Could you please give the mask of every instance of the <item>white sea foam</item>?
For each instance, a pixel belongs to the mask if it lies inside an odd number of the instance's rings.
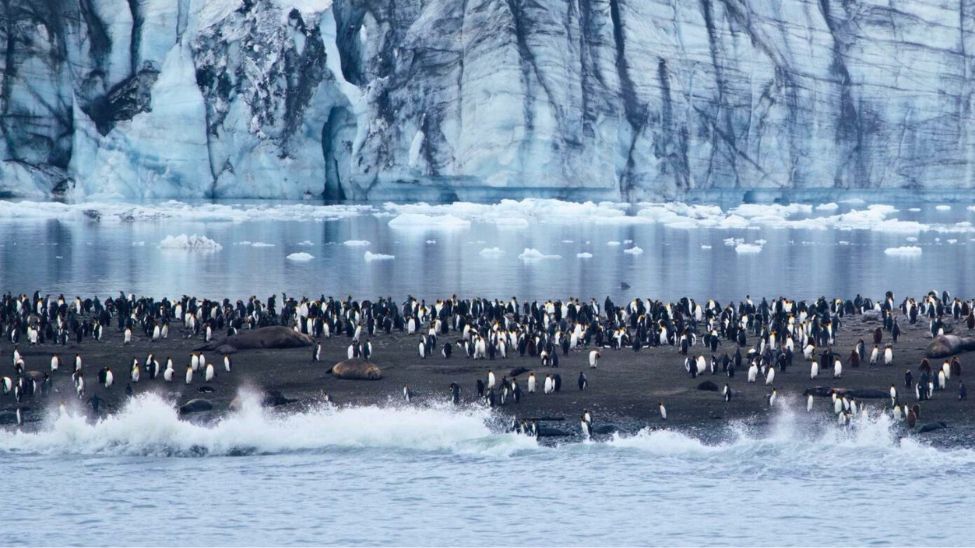
[[[220,251],[223,246],[215,241],[205,236],[194,234],[190,235],[184,234],[167,236],[160,241],[159,248],[170,250],[178,250],[208,252],[213,252]]]
[[[922,256],[922,248],[918,246],[902,246],[898,247],[891,247],[885,249],[884,253],[889,256],[909,258],[918,257]]]
[[[288,255],[286,257],[287,260],[298,262],[307,262],[313,260],[314,256],[308,253],[304,252],[296,252]]]
[[[119,412],[92,423],[82,416],[70,413],[48,418],[38,433],[4,432],[0,437],[0,452],[99,455],[230,455],[242,453],[279,453],[301,451],[328,450],[332,448],[384,448],[423,451],[449,451],[458,453],[508,455],[515,451],[537,448],[535,441],[525,436],[495,433],[489,426],[490,412],[482,408],[457,409],[442,407],[383,407],[371,406],[342,408],[322,407],[286,414],[278,414],[261,408],[257,396],[243,394],[241,410],[211,424],[200,425],[180,420],[172,405],[156,394],[146,393],[132,398]]]
[[[387,261],[395,259],[394,255],[378,253],[373,253],[367,250],[364,254],[364,259],[366,262],[381,261]]]

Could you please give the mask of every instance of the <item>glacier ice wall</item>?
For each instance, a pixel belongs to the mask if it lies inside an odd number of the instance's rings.
[[[975,0],[333,0],[0,0],[0,196],[66,197],[181,198],[486,199],[500,195],[627,199],[673,197],[700,191],[859,189],[959,190],[973,188],[972,94],[975,87]]]

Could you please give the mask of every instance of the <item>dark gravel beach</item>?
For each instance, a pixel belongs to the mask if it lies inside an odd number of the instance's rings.
[[[81,400],[91,417],[115,412],[126,402],[128,385],[134,395],[153,390],[181,405],[195,399],[207,400],[213,410],[186,414],[188,420],[211,420],[226,412],[242,387],[274,393],[278,409],[287,410],[322,402],[327,394],[335,405],[398,404],[403,401],[403,387],[408,385],[415,403],[451,400],[450,383],[459,384],[461,402],[485,404],[476,394],[476,381],[493,369],[499,381],[517,367],[536,372],[539,392],[527,394],[527,371],[516,375],[523,393],[520,402],[498,406],[499,413],[515,418],[565,418],[549,423],[557,431],[577,431],[582,410],[592,410],[597,428],[630,430],[644,426],[701,428],[732,419],[763,424],[771,414],[767,398],[773,387],[778,392],[776,406],[789,406],[799,413],[806,413],[806,390],[818,387],[888,391],[892,384],[897,387],[901,402],[920,405],[919,425],[943,420],[955,433],[971,429],[975,419],[972,399],[958,401],[959,381],[967,379],[969,357],[961,355],[962,377],[951,377],[945,391],[939,391],[928,401],[916,402],[914,392],[905,388],[905,369],[911,369],[916,381],[920,375],[918,368],[931,337],[924,319],[912,326],[901,316],[902,335],[894,346],[894,366],[850,366],[848,358],[858,339],[866,341],[868,355],[873,344],[873,330],[881,324],[858,315],[846,317],[833,347],[844,363],[842,379],[833,379],[830,368],[811,381],[809,364],[797,348],[792,368],[777,372],[772,386],[767,386],[760,375],[757,383],[747,383],[747,363],[731,378],[719,370],[690,377],[677,346],[645,347],[639,350],[602,348],[598,369],[589,369],[589,348],[560,353],[559,368],[542,367],[540,360],[510,352],[508,359],[469,359],[458,347],[447,360],[439,354],[443,342],[460,340],[456,331],[440,337],[434,356],[420,359],[417,348],[419,336],[396,331],[389,335],[379,332],[370,339],[374,348],[371,360],[382,369],[382,380],[341,380],[330,375],[330,366],[345,359],[351,339],[343,334],[322,339],[321,361],[312,361],[313,347],[243,350],[233,353],[233,372],[224,372],[222,354],[210,350],[204,355],[217,371],[214,380],[204,382],[202,369],[188,386],[183,377],[192,352],[203,344],[201,337],[185,338],[176,323],[167,340],[153,342],[136,330],[131,344],[123,345],[123,334],[109,327],[102,341],[85,339],[83,343],[18,345],[28,371],[48,372],[52,353],[59,353],[63,364],[44,393],[25,398],[18,404],[11,395],[0,396],[0,414],[9,429],[18,406],[22,411],[26,428],[36,428],[45,411],[62,401],[78,400],[70,373],[75,353],[80,353],[85,363],[86,393]],[[173,358],[176,373],[171,384],[158,377],[152,381],[144,371],[139,383],[130,383],[129,370],[133,357],[142,362],[151,352],[164,368],[168,356]],[[0,346],[0,375],[13,377],[12,344],[6,339]],[[559,393],[541,394],[545,375],[558,373],[563,380]],[[97,371],[106,365],[112,368],[116,383],[108,390],[97,383]],[[828,396],[815,399],[814,414],[832,417],[832,404]],[[891,407],[889,398],[858,399],[874,410]],[[716,355],[735,353],[735,341],[722,340]],[[720,391],[728,383],[734,397],[726,403]],[[712,354],[698,342],[688,354]],[[588,379],[587,389],[579,390],[577,381],[581,371]],[[665,404],[669,416],[666,423],[660,417],[658,402]],[[713,382],[718,391],[698,389],[703,382]],[[967,333],[964,323],[954,326],[957,332]],[[92,409],[91,399],[98,399],[98,413]],[[936,372],[943,360],[931,360]],[[885,331],[882,346],[891,340]]]

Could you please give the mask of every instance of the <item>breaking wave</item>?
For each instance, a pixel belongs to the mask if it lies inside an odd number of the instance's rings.
[[[281,413],[261,407],[257,396],[243,392],[241,409],[217,421],[202,424],[181,420],[173,405],[156,394],[143,394],[133,398],[119,412],[93,422],[82,415],[69,410],[51,411],[38,431],[0,431],[0,454],[134,455],[161,456],[216,456],[377,449],[396,451],[433,452],[503,458],[534,452],[582,451],[591,452],[621,451],[630,456],[649,455],[724,467],[731,464],[761,473],[795,473],[796,467],[840,472],[853,463],[864,469],[890,470],[891,466],[916,467],[918,463],[937,459],[943,470],[975,465],[975,450],[964,447],[939,448],[905,435],[889,416],[880,413],[862,417],[848,428],[794,413],[784,405],[769,427],[757,430],[744,423],[733,423],[722,442],[710,443],[681,431],[646,428],[630,435],[616,434],[596,442],[540,444],[528,436],[505,432],[496,416],[484,407],[458,408],[444,405],[335,407],[322,405],[297,412]]]

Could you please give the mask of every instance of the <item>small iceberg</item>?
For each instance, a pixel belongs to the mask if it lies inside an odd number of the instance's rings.
[[[304,262],[311,261],[315,257],[309,253],[303,252],[296,252],[288,255],[286,257],[287,260],[299,262]]]
[[[554,260],[561,259],[562,256],[545,254],[534,248],[525,248],[521,254],[517,257],[525,262],[543,260]]]
[[[898,247],[894,247],[886,248],[884,252],[887,256],[910,258],[918,257],[922,255],[922,248],[918,246],[902,246]]]
[[[739,243],[734,247],[736,254],[758,254],[763,250],[763,246],[759,244]]]
[[[181,234],[176,236],[170,235],[165,237],[159,244],[159,248],[165,249],[212,252],[219,251],[222,249],[222,245],[211,239],[201,235],[193,234],[191,235]]]
[[[373,253],[366,251],[364,255],[365,262],[380,261],[384,261],[396,259],[394,255],[378,253]]]

